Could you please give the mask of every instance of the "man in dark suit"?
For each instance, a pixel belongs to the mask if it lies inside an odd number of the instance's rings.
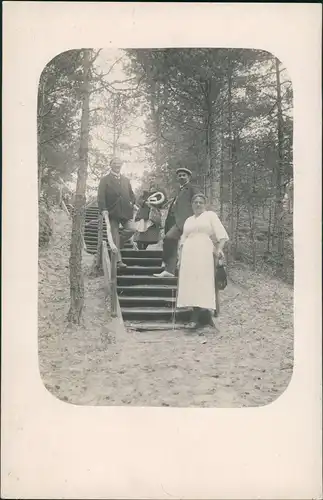
[[[179,168],[176,172],[179,185],[179,190],[177,195],[172,202],[169,208],[165,223],[165,234],[163,242],[163,260],[165,264],[165,269],[159,274],[155,274],[155,276],[162,277],[174,277],[176,268],[178,248],[178,244],[182,234],[184,224],[187,218],[193,215],[192,205],[191,202],[194,195],[200,192],[199,188],[191,184],[192,172],[185,168]]]
[[[109,217],[112,237],[118,250],[118,267],[127,267],[122,261],[120,249],[123,247],[124,243],[130,239],[136,230],[136,226],[133,220],[135,197],[129,179],[120,174],[122,162],[119,158],[113,158],[110,163],[111,169],[110,173],[103,177],[100,181],[98,189],[98,204],[99,212],[103,214],[106,213]],[[121,224],[122,230],[118,230]]]

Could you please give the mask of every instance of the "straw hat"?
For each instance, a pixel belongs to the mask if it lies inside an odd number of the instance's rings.
[[[165,196],[162,192],[158,191],[157,191],[153,193],[148,197],[147,202],[156,207],[158,207],[162,205],[165,201]]]

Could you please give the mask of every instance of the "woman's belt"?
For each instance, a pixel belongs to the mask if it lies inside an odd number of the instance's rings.
[[[194,233],[190,233],[187,237],[187,238],[191,238],[198,237],[202,236],[208,239],[212,242],[211,238],[208,234],[201,232],[192,232]]]

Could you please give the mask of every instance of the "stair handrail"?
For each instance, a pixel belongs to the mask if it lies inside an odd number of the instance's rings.
[[[110,296],[111,310],[111,316],[116,318],[118,310],[117,289],[117,253],[114,251],[111,252],[111,258],[110,260],[107,244],[103,237],[103,223],[105,220],[107,238],[110,248],[114,250],[115,246],[113,239],[108,213],[99,214],[98,235],[98,240],[96,262],[97,267],[99,267],[101,261],[104,275],[104,283],[106,298]]]
[[[68,209],[63,199],[62,198],[60,205],[61,203],[61,206],[63,210],[67,215],[70,219],[71,218],[71,214]]]
[[[103,215],[99,212],[98,219],[98,238],[97,242],[96,263],[96,268],[99,270],[101,267],[101,263],[103,267],[103,263],[102,259],[103,247],[102,243],[103,239]]]

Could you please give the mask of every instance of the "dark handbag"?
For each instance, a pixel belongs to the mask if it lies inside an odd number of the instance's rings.
[[[218,290],[223,290],[226,288],[227,284],[227,276],[224,265],[222,260],[218,262],[217,261],[216,257],[214,254],[215,272],[215,280]]]

